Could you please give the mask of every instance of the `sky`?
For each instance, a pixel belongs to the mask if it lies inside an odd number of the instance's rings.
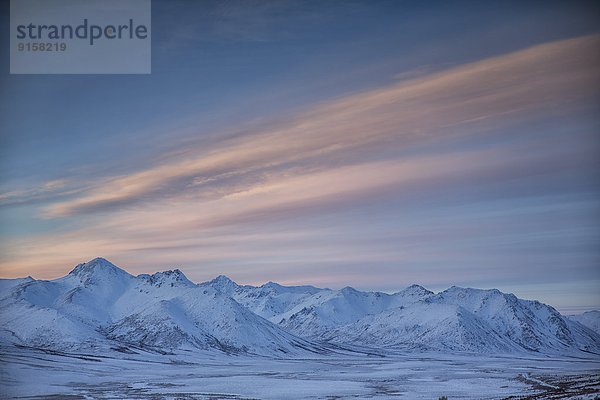
[[[0,66],[0,276],[51,279],[67,274],[77,264],[101,255],[134,275],[178,267],[196,283],[224,274],[242,284],[283,283],[393,292],[415,283],[436,291],[453,285],[497,289],[550,304],[567,314],[600,308],[600,92],[600,8],[597,2],[512,1],[498,2],[338,1],[152,1],[152,73],[148,75],[9,75],[8,40],[0,42],[3,60]],[[1,2],[0,30],[8,38],[8,2]]]

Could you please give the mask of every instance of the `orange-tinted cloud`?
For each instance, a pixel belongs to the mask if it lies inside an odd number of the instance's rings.
[[[119,207],[133,202],[165,196],[188,189],[190,182],[217,182],[233,176],[243,176],[266,169],[282,168],[291,163],[306,163],[312,168],[329,168],[333,161],[354,163],[373,152],[392,146],[402,148],[460,137],[484,135],[490,127],[497,128],[503,124],[534,118],[536,114],[555,109],[565,112],[575,101],[594,96],[599,83],[600,58],[596,50],[600,47],[600,37],[594,36],[556,42],[458,67],[451,70],[349,96],[319,105],[312,110],[260,131],[223,141],[212,146],[188,150],[183,159],[178,159],[123,176],[102,179],[90,190],[69,200],[57,202],[47,207],[43,214],[48,217],[58,217]],[[239,183],[230,190],[239,190]]]

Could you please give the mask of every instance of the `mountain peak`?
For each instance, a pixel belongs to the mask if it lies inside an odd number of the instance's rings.
[[[340,292],[344,294],[354,294],[358,293],[358,291],[352,287],[348,286],[344,287],[345,288],[340,289]]]
[[[83,263],[78,264],[69,274],[77,276],[88,275],[95,272],[102,271],[118,272],[122,273],[126,273],[125,271],[119,268],[106,259],[98,257],[90,261]]]
[[[283,286],[277,283],[272,281],[268,281],[268,282],[262,285],[261,288],[270,288],[277,289],[282,287]]]
[[[89,261],[79,264],[70,272],[76,272],[80,271],[84,268],[90,268],[93,266],[109,266],[116,267],[116,266],[106,259],[101,257],[97,257]]]
[[[428,296],[433,294],[434,293],[430,291],[422,286],[417,284],[413,284],[404,289],[397,293],[398,294],[402,295],[421,296]]]
[[[175,286],[195,286],[195,284],[188,279],[183,272],[176,268],[177,269],[158,272],[151,275],[145,274],[138,275],[138,277],[143,279],[152,285],[156,286],[169,285],[172,287]]]
[[[212,280],[214,282],[234,282],[230,278],[225,275],[221,275],[223,274],[219,275]]]
[[[233,280],[224,275],[220,275],[215,278],[206,284],[221,292],[227,294],[229,294],[239,287]]]
[[[485,289],[471,288],[467,288],[456,286],[452,286],[440,293],[441,294],[458,295],[459,297],[466,296],[499,296],[507,298],[515,297],[512,293],[504,293],[497,289]]]

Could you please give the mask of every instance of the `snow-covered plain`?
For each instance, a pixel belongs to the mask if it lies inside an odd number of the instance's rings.
[[[596,359],[560,357],[512,357],[448,354],[434,352],[412,353],[390,353],[385,357],[361,355],[342,355],[297,359],[274,359],[258,357],[182,353],[170,355],[135,354],[115,356],[85,356],[6,347],[2,348],[0,386],[4,398],[124,399],[322,399],[369,398],[436,399],[444,394],[450,399],[504,399],[513,396],[534,396],[528,398],[551,399],[557,382],[573,386],[560,391],[562,398],[593,399],[600,389],[600,362]]]
[[[436,294],[416,284],[394,294],[362,292],[349,287],[340,290],[322,289],[309,286],[287,287],[271,282],[259,287],[238,285],[223,275],[203,284],[193,284],[179,269],[134,277],[101,257],[77,266],[66,276],[49,282],[27,278],[0,281],[0,398],[225,399],[385,398],[434,399],[444,395],[451,399],[558,398],[594,399],[600,392],[600,337],[594,329],[598,313],[589,313],[583,318],[566,318],[550,306],[497,291],[453,287]]]

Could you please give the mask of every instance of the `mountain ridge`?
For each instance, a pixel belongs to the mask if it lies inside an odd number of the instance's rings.
[[[158,352],[185,350],[219,351],[231,354],[254,354],[271,356],[328,352],[325,348],[293,335],[246,309],[229,297],[212,288],[199,286],[188,280],[180,270],[174,270],[133,276],[104,259],[98,258],[79,264],[66,276],[51,281],[37,280],[2,281],[7,289],[0,294],[0,314],[2,325],[0,336],[3,341],[21,345],[63,350],[91,350],[116,347]]]
[[[365,292],[348,287],[337,290],[310,286],[285,286],[271,281],[260,286],[240,285],[224,275],[198,284],[192,282],[177,268],[152,274],[132,275],[103,258],[95,258],[72,269],[66,276],[48,281],[36,280],[31,277],[0,281],[0,340],[18,344],[49,348],[96,348],[100,346],[166,352],[178,350],[220,351],[230,354],[252,354],[268,356],[326,353],[339,346],[384,349],[454,351],[481,353],[535,352],[545,354],[564,354],[583,351],[600,354],[600,336],[591,323],[585,324],[563,316],[552,307],[533,300],[523,300],[495,289],[478,289],[453,286],[436,294],[419,285],[411,285],[395,293]],[[589,314],[585,321],[593,320]]]

